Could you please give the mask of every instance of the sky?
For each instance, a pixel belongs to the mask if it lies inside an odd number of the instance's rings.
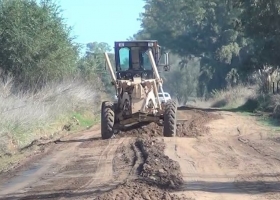
[[[139,18],[139,14],[143,11],[144,1],[142,0],[57,0],[56,3],[61,6],[63,16],[69,26],[73,26],[73,33],[77,38],[75,41],[79,43],[86,44],[90,42],[107,42],[112,48],[114,45],[114,41],[121,40],[125,40],[137,32],[141,28],[140,26],[141,22],[136,18]]]

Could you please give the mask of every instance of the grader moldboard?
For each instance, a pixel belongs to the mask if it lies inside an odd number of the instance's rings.
[[[105,52],[106,65],[109,69],[112,80],[112,85],[115,85],[117,100],[114,102],[106,101],[102,102],[101,111],[101,133],[102,139],[108,139],[113,137],[118,131],[130,126],[131,127],[137,125],[154,122],[163,125],[163,135],[166,137],[171,137],[176,135],[176,119],[177,103],[173,100],[166,101],[160,102],[158,94],[160,90],[163,94],[162,81],[160,77],[158,68],[159,70],[161,66],[165,71],[168,71],[170,67],[168,63],[168,53],[161,52],[161,49],[156,40],[142,40],[140,41],[123,41],[115,42],[115,66],[116,71],[114,73],[108,54]]]

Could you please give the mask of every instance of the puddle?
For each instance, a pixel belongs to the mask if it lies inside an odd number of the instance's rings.
[[[17,173],[16,172],[15,176],[2,185],[0,185],[0,196],[4,194],[13,193],[11,192],[17,191],[29,185],[33,182],[36,181],[36,173],[44,167],[48,166],[49,164],[49,156],[43,158],[39,161],[35,163],[32,163],[28,169]]]
[[[29,179],[30,177],[31,176],[37,172],[40,168],[40,166],[38,165],[34,166],[33,166],[27,170],[22,172],[18,174],[15,175],[17,176],[11,179],[7,182],[1,187],[0,188],[4,190],[9,188],[10,187],[14,186],[14,185],[22,183]]]

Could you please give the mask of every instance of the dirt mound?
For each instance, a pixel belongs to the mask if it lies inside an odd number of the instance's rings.
[[[132,182],[128,182],[124,184],[120,185],[115,189],[111,191],[96,198],[94,199],[97,200],[125,200],[136,199],[155,200],[159,200],[157,199],[166,200],[186,200],[190,199],[183,196],[178,196],[174,194],[170,194],[170,193],[166,191],[150,185],[147,185],[147,183],[140,181],[134,181]]]
[[[151,124],[147,124],[140,126],[132,126],[132,127],[127,129],[127,130],[120,131],[117,135],[117,137],[125,137],[130,136],[137,137],[148,136],[152,137],[161,136],[163,135],[162,128],[162,127],[155,123],[149,123]]]
[[[179,189],[183,182],[182,174],[181,172],[179,163],[174,161],[164,154],[165,145],[162,141],[156,138],[151,138],[146,135],[141,135],[143,136],[132,139],[129,144],[121,146],[117,149],[115,159],[114,157],[113,166],[114,176],[115,180],[120,180],[126,174],[125,184],[117,186],[117,188],[98,197],[96,199],[104,200],[111,199],[131,199],[132,195],[136,199],[189,199],[184,196],[180,197],[169,193],[169,191]]]
[[[181,172],[179,163],[169,158],[168,156],[164,155],[164,150],[165,146],[164,143],[156,139],[152,140],[138,139],[137,138],[136,145],[141,151],[144,158],[144,162],[140,169],[140,176],[145,178],[152,182],[156,185],[164,188],[175,189],[179,187],[183,184],[183,177]]]
[[[196,137],[204,135],[209,133],[209,127],[206,126],[207,123],[213,120],[220,119],[220,115],[215,114],[210,112],[206,112],[201,110],[195,109],[194,109],[183,112],[184,122],[180,123],[177,124],[177,136],[180,137]]]
[[[209,128],[205,125],[212,120],[215,120],[220,118],[220,116],[216,114],[210,112],[206,112],[202,110],[194,109],[190,109],[188,110],[178,110],[178,115],[181,115],[178,117],[177,130],[177,137],[196,137],[204,135],[208,133],[209,133]],[[130,129],[124,131],[120,131],[117,135],[117,137],[128,137],[126,136],[140,137],[147,136],[152,137],[163,136],[163,126],[159,126],[159,125],[155,123],[151,123],[139,127],[135,126],[130,128]]]

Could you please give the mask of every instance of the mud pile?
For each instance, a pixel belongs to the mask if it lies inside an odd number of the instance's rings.
[[[152,140],[138,139],[137,138],[136,145],[141,151],[144,158],[144,162],[142,166],[139,170],[140,170],[140,176],[145,178],[156,185],[165,188],[175,189],[180,187],[183,183],[183,177],[181,172],[179,163],[169,158],[168,156],[164,155],[164,150],[165,146],[164,143],[156,139]]]
[[[174,191],[181,188],[180,187],[183,183],[183,177],[181,172],[179,163],[174,161],[164,154],[165,145],[161,140],[154,138],[149,138],[147,135],[142,137],[138,137],[130,141],[130,144],[125,146],[121,146],[117,149],[116,156],[113,163],[113,169],[115,174],[114,178],[117,180],[121,180],[125,174],[129,174],[126,177],[125,182],[113,190],[95,198],[99,200],[120,199],[163,199],[170,200],[172,199],[177,200],[189,199],[184,196],[178,196],[169,192]]]
[[[206,112],[201,110],[193,109],[194,110],[190,110],[186,116],[186,121],[177,124],[177,136],[180,137],[196,137],[204,135],[209,133],[209,128],[205,125],[209,122],[213,120],[219,119],[221,118],[219,115],[211,113],[212,112]]]
[[[183,114],[182,119],[178,120],[177,127],[177,134],[176,132],[177,137],[196,137],[204,135],[209,133],[209,128],[205,125],[212,120],[219,119],[220,117],[219,115],[204,111],[196,109],[192,109],[187,112]],[[125,137],[129,136],[138,137],[147,136],[152,137],[163,136],[163,126],[159,126],[159,125],[155,123],[151,123],[141,126],[137,127],[135,126],[125,131],[120,131],[117,135],[117,137]],[[182,111],[185,108],[181,108]]]
[[[128,137],[126,136],[140,137],[144,136],[144,137],[148,136],[153,137],[162,136],[162,127],[155,123],[152,123],[148,124],[140,126],[133,126],[127,130],[121,131],[117,134],[117,137]]]

